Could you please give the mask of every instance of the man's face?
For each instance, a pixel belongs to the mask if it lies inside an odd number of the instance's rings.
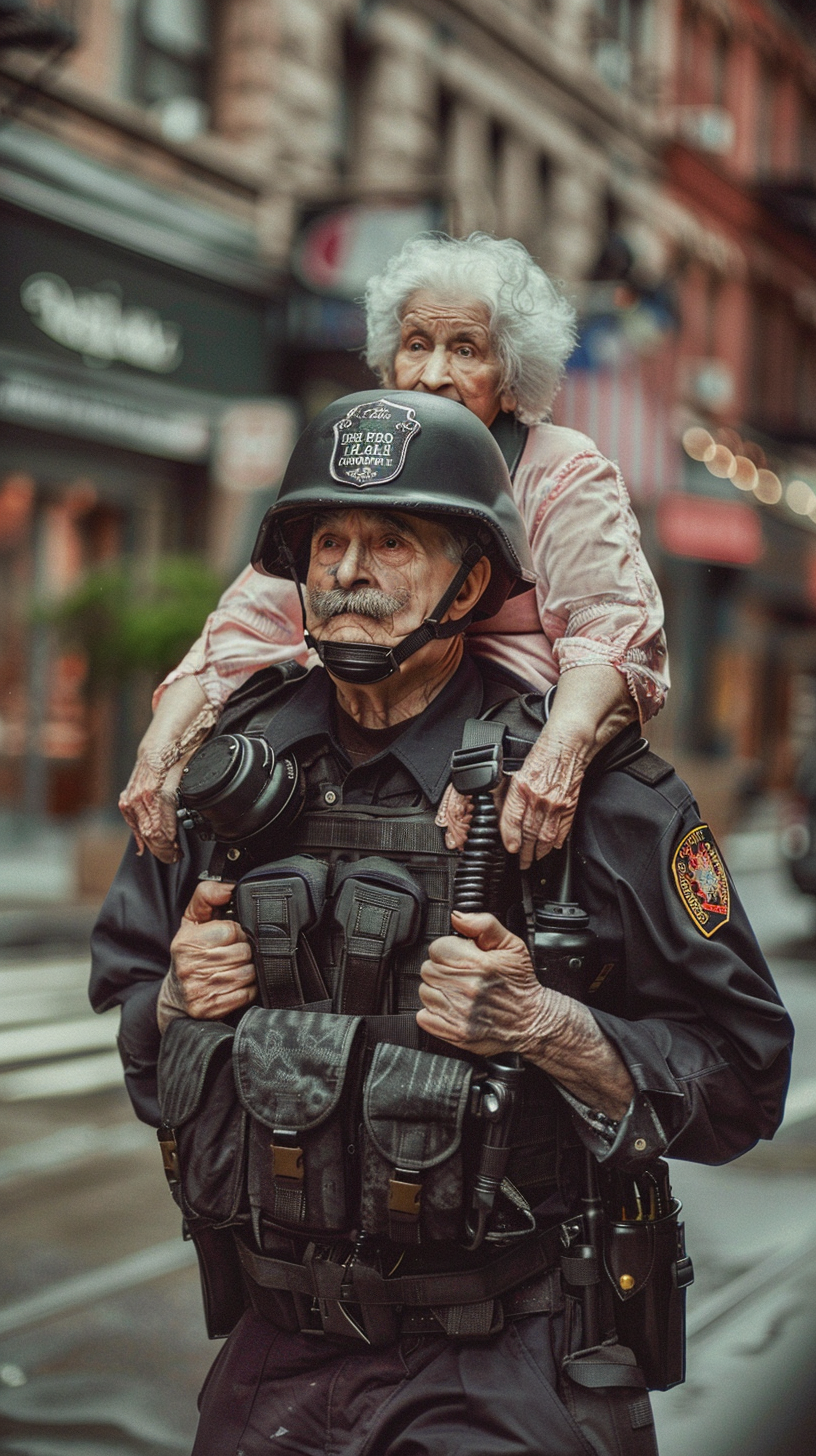
[[[440,525],[411,516],[352,509],[319,515],[314,525],[305,597],[308,629],[317,640],[354,641],[394,646],[421,623],[436,605],[457,571],[458,563],[451,558],[448,537]]]
[[[486,304],[467,298],[444,298],[426,291],[419,291],[410,298],[402,317],[400,342],[393,364],[393,384],[396,388],[437,394],[463,404],[489,427],[501,408],[514,409],[515,401],[511,395],[502,395],[499,388],[501,369],[490,338],[489,315]]]

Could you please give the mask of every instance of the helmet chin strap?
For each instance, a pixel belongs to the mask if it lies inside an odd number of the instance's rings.
[[[351,684],[372,685],[385,680],[396,672],[404,662],[431,641],[449,638],[464,632],[472,618],[472,611],[455,621],[443,622],[443,618],[476,564],[485,553],[484,542],[478,538],[467,548],[457,572],[430,615],[415,629],[393,648],[365,642],[317,641],[307,629],[304,598],[294,559],[283,541],[279,537],[279,550],[288,567],[299,594],[304,623],[304,635],[308,646],[316,651],[324,667],[337,679]]]

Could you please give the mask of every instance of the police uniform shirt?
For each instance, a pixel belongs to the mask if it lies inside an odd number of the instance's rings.
[[[750,925],[689,789],[653,754],[622,769],[609,769],[606,750],[585,780],[573,833],[577,897],[589,913],[598,939],[597,971],[588,1003],[601,1028],[621,1055],[637,1091],[632,1106],[620,1126],[607,1126],[578,1105],[575,1117],[577,1132],[603,1162],[635,1168],[669,1147],[673,1156],[718,1164],[736,1156],[778,1127],[788,1076],[792,1029]],[[233,698],[219,725],[219,731],[263,731],[276,751],[296,754],[307,781],[307,805],[436,806],[449,779],[451,753],[461,744],[465,720],[480,716],[495,689],[467,654],[454,676],[421,714],[374,756],[352,766],[338,733],[333,683],[320,668],[293,682],[267,689],[276,674],[259,674]],[[96,1011],[122,1005],[120,1044],[128,1089],[139,1117],[157,1126],[156,1067],[160,1041],[156,1020],[157,991],[169,965],[169,946],[212,848],[180,830],[181,860],[168,866],[129,847],[94,930],[91,999]],[[541,700],[527,700],[528,713],[540,712]]]

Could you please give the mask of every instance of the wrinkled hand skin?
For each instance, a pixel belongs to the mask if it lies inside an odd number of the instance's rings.
[[[561,675],[549,719],[519,771],[497,789],[496,804],[503,803],[500,821],[501,838],[508,853],[519,854],[521,868],[527,870],[533,862],[563,844],[571,828],[584,775],[593,757],[621,728],[638,717],[625,677],[613,666],[594,664],[571,669]],[[447,830],[446,843],[449,849],[463,848],[472,806],[449,786],[441,802],[436,822]]]
[[[118,807],[135,838],[139,855],[147,848],[160,861],[170,864],[179,861],[181,854],[177,839],[176,792],[185,760],[181,760],[170,769],[146,756],[139,756],[128,783],[119,798]]]
[[[585,1006],[538,983],[526,944],[491,915],[452,913],[452,925],[457,934],[434,940],[421,970],[419,1025],[425,1032],[481,1057],[515,1052],[538,1066],[586,1104],[618,1120],[624,1115],[635,1091],[626,1066]]]
[[[208,700],[194,677],[185,677],[171,684],[164,692],[138,750],[137,761],[129,781],[119,799],[120,811],[134,834],[139,855],[146,848],[164,863],[175,863],[180,857],[177,832],[175,795],[183,768],[198,746],[204,741],[217,718],[217,710]]]
[[[245,1007],[256,998],[257,988],[251,950],[246,934],[236,921],[214,918],[217,910],[228,903],[234,887],[226,882],[203,881],[196,888],[171,945],[171,968],[162,984],[157,1007],[157,1017],[160,1031],[164,1031],[171,1020],[183,1015],[198,1019],[222,1019],[231,1012]]]
[[[561,745],[545,729],[531,750],[521,770],[504,781],[493,796],[501,810],[500,827],[503,843],[509,854],[519,854],[522,870],[564,843],[572,824],[589,755],[571,744]],[[449,785],[440,804],[435,823],[446,829],[445,842],[449,849],[463,849],[472,813],[472,801]]]

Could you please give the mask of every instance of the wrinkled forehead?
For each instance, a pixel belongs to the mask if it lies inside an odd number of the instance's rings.
[[[413,520],[410,516],[397,512],[386,512],[378,510],[339,510],[320,511],[315,514],[312,525],[312,539],[325,530],[331,529],[344,534],[360,531],[367,532],[394,529],[418,542],[426,533],[434,534],[435,522]]]

